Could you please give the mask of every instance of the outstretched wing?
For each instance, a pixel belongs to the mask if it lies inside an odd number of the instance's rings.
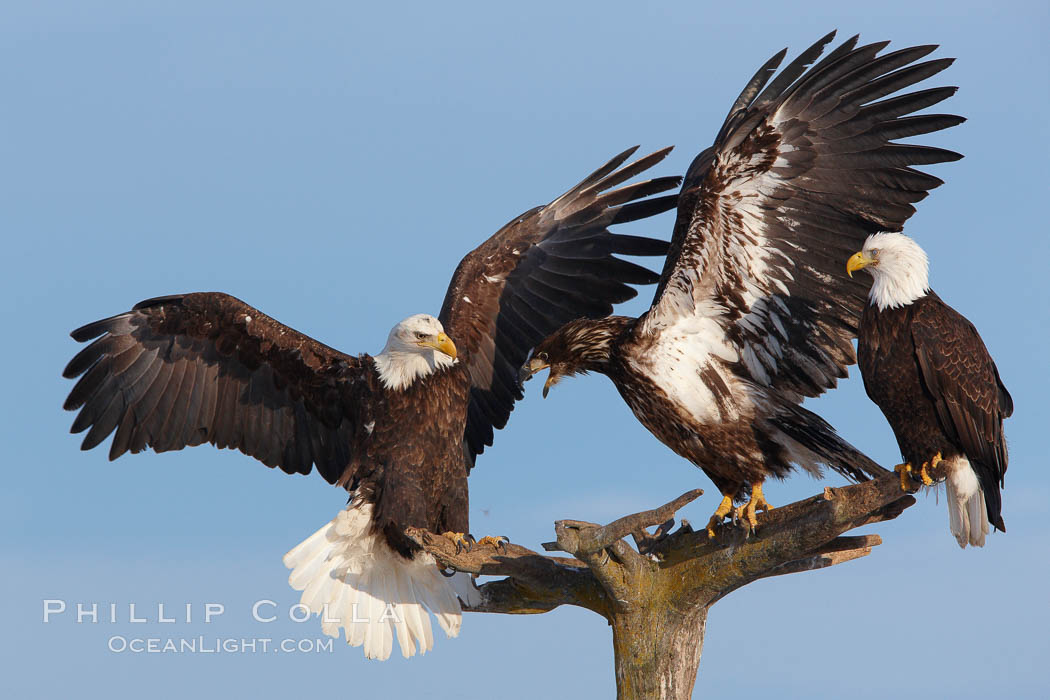
[[[935,303],[922,305],[913,316],[911,330],[917,359],[923,380],[934,402],[940,424],[948,437],[961,446],[980,476],[987,498],[1002,485],[1008,462],[1007,447],[1003,432],[1003,419],[1010,416],[1013,410],[1012,399],[1000,379],[995,365],[976,329],[968,320],[930,292]]]
[[[369,395],[361,358],[347,356],[281,324],[234,297],[219,293],[195,293],[151,299],[137,304],[131,311],[86,325],[72,332],[75,341],[95,340],[72,359],[62,374],[71,379],[81,376],[63,406],[68,410],[80,410],[70,431],[77,433],[88,430],[81,449],[93,449],[115,430],[109,454],[111,461],[128,451],[135,453],[151,447],[158,453],[209,442],[219,448],[233,448],[288,473],[309,473],[313,464],[327,481],[335,484],[348,465],[355,429],[365,421]]]
[[[771,59],[754,76],[732,108],[712,148],[701,154],[691,167],[684,184],[670,250],[653,305],[640,328],[654,334],[668,327],[705,328],[710,320],[717,324],[719,341],[728,343],[727,354],[739,356],[739,370],[752,381],[774,388],[797,401],[830,389],[856,359],[852,345],[865,299],[865,286],[845,275],[845,262],[871,232],[900,230],[914,206],[942,181],[910,166],[957,160],[961,155],[937,148],[892,143],[894,139],[939,131],[964,121],[961,117],[933,114],[906,116],[944,100],[956,91],[951,87],[922,90],[882,100],[945,69],[953,59],[917,62],[937,47],[919,46],[878,56],[888,41],[856,48],[857,37],[848,40],[807,71],[833,37],[834,32],[821,39],[773,78],[786,50]]]
[[[440,315],[441,322],[462,353],[472,388],[464,443],[470,461],[493,441],[493,430],[505,427],[515,401],[522,397],[517,375],[530,350],[560,325],[580,317],[599,318],[611,313],[613,305],[632,298],[637,292],[627,284],[653,284],[659,278],[652,271],[614,256],[618,255],[656,256],[666,254],[667,242],[638,236],[612,234],[607,227],[659,214],[676,206],[677,195],[643,199],[678,186],[678,177],[662,177],[614,188],[661,161],[671,149],[667,147],[620,168],[638,147],[624,151],[548,205],[532,209],[509,223],[462,260],[450,283]]]

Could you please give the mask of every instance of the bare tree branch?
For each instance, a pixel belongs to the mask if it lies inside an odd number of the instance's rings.
[[[449,539],[413,528],[406,533],[443,566],[475,574],[505,577],[480,585],[482,602],[467,611],[519,614],[543,613],[565,604],[587,608],[605,617],[613,627],[619,697],[630,698],[662,695],[672,698],[688,698],[696,675],[708,607],[731,592],[758,579],[817,570],[866,556],[882,541],[878,535],[842,536],[845,531],[897,517],[916,500],[901,491],[899,478],[891,473],[875,480],[841,488],[825,488],[822,494],[761,514],[755,535],[733,524],[723,525],[711,539],[705,530],[695,532],[686,524],[672,533],[675,512],[701,495],[701,490],[690,491],[659,507],[622,517],[604,526],[574,519],[555,522],[556,541],[542,544],[545,550],[566,552],[573,557],[543,555],[513,543],[500,548],[484,544],[462,552]],[[624,540],[631,534],[638,549]]]
[[[559,549],[573,554],[594,553],[611,546],[615,542],[634,532],[639,532],[648,527],[660,525],[674,516],[677,511],[703,494],[703,490],[696,489],[682,495],[658,508],[623,517],[603,527],[579,521],[561,520],[556,525],[556,532],[559,523],[567,528],[573,528],[579,533],[576,538],[569,540],[573,549],[565,549],[559,536]]]
[[[856,537],[839,537],[814,552],[813,556],[782,564],[762,574],[759,578],[763,578],[794,573],[798,573],[826,567],[863,557],[871,553],[872,547],[879,545],[882,541],[878,535],[867,535]]]
[[[442,566],[477,575],[507,576],[503,580],[484,583],[479,588],[482,594],[482,604],[464,609],[476,612],[493,612],[513,614],[526,614],[546,612],[564,604],[571,604],[590,609],[605,616],[609,605],[607,596],[586,563],[574,558],[545,556],[511,542],[500,548],[490,545],[477,545],[469,550],[461,549],[449,539],[418,528],[407,528],[406,534],[433,556]]]

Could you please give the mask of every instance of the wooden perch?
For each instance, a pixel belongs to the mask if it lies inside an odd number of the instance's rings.
[[[558,550],[574,553],[592,554],[610,546],[627,535],[648,527],[656,526],[672,518],[678,510],[701,496],[704,491],[695,489],[658,508],[623,517],[603,527],[580,521],[566,520],[556,521],[555,527],[560,539],[555,543],[544,543],[543,547],[549,551]]]
[[[875,480],[841,488],[825,488],[821,494],[759,515],[757,534],[750,534],[734,524],[722,525],[714,538],[685,526],[671,533],[675,512],[702,494],[700,490],[690,491],[660,507],[620,518],[604,526],[572,519],[555,522],[556,542],[543,543],[544,550],[565,552],[572,557],[544,555],[512,543],[504,549],[486,545],[460,552],[450,540],[415,528],[406,533],[443,566],[475,574],[505,577],[480,585],[482,602],[467,611],[520,614],[543,613],[565,604],[585,607],[605,617],[613,628],[618,698],[690,698],[699,663],[708,608],[727,594],[758,579],[821,569],[865,556],[882,541],[878,535],[842,536],[845,531],[895,518],[916,500],[900,491],[900,479],[892,473]],[[639,549],[632,548],[623,538],[631,534]]]

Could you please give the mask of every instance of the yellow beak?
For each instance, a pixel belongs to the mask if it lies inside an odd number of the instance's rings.
[[[523,367],[519,374],[519,385],[530,379],[535,374],[550,367],[547,362],[536,357],[532,357]],[[548,376],[543,389],[543,397],[546,398],[550,388],[558,380],[552,371]]]
[[[558,376],[553,373],[554,372],[549,372],[547,380],[545,382],[542,393],[543,399],[547,398],[550,389],[558,380]]]
[[[420,341],[419,345],[432,348],[447,355],[453,359],[457,359],[457,350],[451,339],[443,332],[437,335],[433,340],[428,340]]]
[[[530,376],[542,370],[547,368],[549,365],[544,361],[534,357],[529,362],[527,366]]]
[[[874,259],[867,256],[862,250],[852,255],[847,262],[846,269],[849,276],[852,277],[854,272],[865,268],[873,263]]]

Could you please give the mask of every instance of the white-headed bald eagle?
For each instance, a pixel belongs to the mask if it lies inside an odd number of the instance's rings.
[[[303,591],[302,603],[323,616],[324,632],[336,636],[343,627],[348,641],[371,658],[387,659],[395,636],[405,657],[432,648],[431,612],[450,636],[457,634],[461,618],[460,598],[467,601],[475,591],[464,573],[445,579],[432,558],[405,536],[405,527],[419,527],[463,541],[468,530],[467,478],[477,455],[492,443],[494,429],[503,428],[520,393],[518,371],[533,346],[562,324],[578,317],[600,318],[637,293],[626,284],[653,284],[658,275],[614,255],[664,255],[667,242],[610,233],[607,227],[673,209],[677,195],[645,198],[678,186],[679,177],[665,177],[623,185],[666,157],[669,147],[623,166],[635,149],[621,153],[556,200],[518,216],[461,261],[449,285],[439,317],[414,315],[395,326],[380,354],[351,356],[313,340],[226,293],[194,293],[146,300],[128,312],[75,329],[73,339],[90,343],[65,368],[64,377],[79,378],[64,406],[79,411],[71,431],[88,431],[81,448],[92,449],[114,432],[109,458],[151,447],[158,452],[209,443],[221,448],[233,448],[288,473],[308,474],[314,466],[327,481],[351,492],[348,508],[285,556],[292,587]]]
[[[713,145],[693,161],[682,187],[671,247],[651,309],[639,318],[614,317],[570,322],[537,346],[522,376],[550,367],[546,388],[563,376],[592,371],[608,375],[641,423],[670,448],[702,469],[724,495],[708,526],[709,534],[732,512],[734,499],[751,498],[734,513],[755,528],[757,510],[769,507],[761,491],[765,478],[786,476],[796,465],[818,475],[824,465],[857,479],[884,471],[839,437],[828,423],[799,404],[833,387],[856,357],[852,346],[866,291],[844,273],[841,261],[875,231],[899,230],[918,202],[942,181],[910,166],[956,160],[962,156],[937,148],[892,143],[896,139],[939,131],[964,121],[958,116],[914,113],[952,96],[955,87],[933,88],[882,99],[942,71],[952,59],[918,62],[937,47],[916,46],[880,55],[888,41],[858,47],[854,36],[811,67],[835,33],[822,38],[774,77],[786,49],[764,64],[736,100]]]
[[[868,396],[881,408],[893,430],[906,463],[897,466],[904,491],[913,489],[912,478],[926,487],[945,479],[950,529],[960,546],[983,546],[991,525],[1005,533],[1000,492],[1009,460],[1002,421],[1013,413],[1013,403],[976,328],[928,287],[928,256],[914,240],[900,233],[874,233],[847,262],[848,274],[864,269],[874,278],[861,320],[858,347],[859,364]]]

